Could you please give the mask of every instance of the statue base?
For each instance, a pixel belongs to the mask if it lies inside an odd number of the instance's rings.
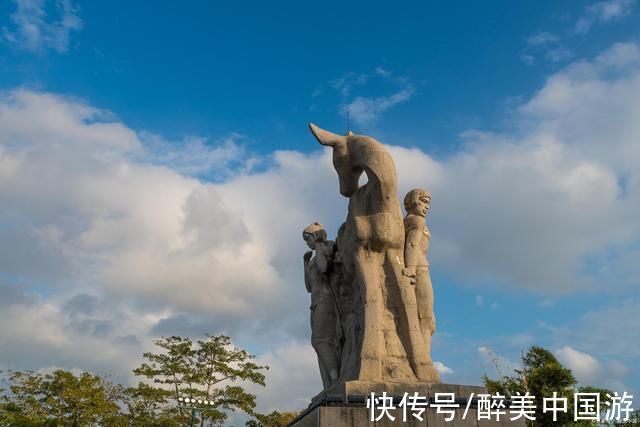
[[[322,392],[313,398],[312,402],[322,398],[328,395],[353,396],[368,396],[373,392],[377,394],[384,392],[388,395],[401,396],[406,392],[412,394],[416,392],[420,395],[430,395],[437,392],[452,392],[458,395],[464,391],[458,387],[474,387],[472,386],[462,386],[447,384],[442,384],[438,382],[431,383],[417,382],[413,383],[388,381],[384,382],[378,382],[362,380],[352,380],[337,384],[328,390]]]
[[[378,384],[360,381],[352,381],[343,384],[346,394],[321,393],[315,397],[309,407],[300,414],[289,426],[302,427],[372,426],[440,427],[475,426],[502,426],[525,427],[524,417],[511,422],[508,408],[503,410],[507,413],[500,416],[500,420],[496,422],[494,414],[491,420],[484,419],[478,420],[477,401],[477,394],[488,394],[487,389],[481,386],[446,384],[424,384],[403,385],[390,383]],[[376,421],[372,420],[371,408],[367,408],[367,399],[372,391],[379,397],[383,391],[394,398],[393,409],[387,411],[395,420],[385,415]],[[405,392],[411,394],[415,392],[429,399],[429,405],[421,416],[422,421],[414,417],[410,407],[406,409],[406,420],[403,419],[403,409],[399,404]],[[436,408],[431,406],[435,393],[454,393],[455,403],[459,405],[451,421],[446,421],[447,413],[438,413]],[[381,414],[379,403],[375,409],[374,420]],[[368,393],[356,394],[356,390],[365,390],[365,386]]]

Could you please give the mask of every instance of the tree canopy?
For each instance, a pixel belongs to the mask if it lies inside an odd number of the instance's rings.
[[[527,392],[535,397],[536,405],[535,422],[527,421],[532,425],[543,427],[561,425],[586,426],[598,425],[596,423],[587,421],[574,422],[573,394],[576,392],[581,393],[600,393],[601,410],[605,410],[606,393],[613,394],[609,390],[588,386],[577,386],[577,382],[571,370],[563,366],[550,351],[538,346],[533,346],[522,357],[522,368],[514,370],[513,375],[504,375],[497,379],[491,379],[484,375],[483,381],[489,392],[493,394],[497,393],[509,397],[519,394],[524,396]],[[556,422],[551,412],[543,413],[543,398],[552,396],[555,391],[558,398],[567,398],[567,411],[558,413]]]
[[[143,376],[171,391],[171,396],[177,401],[180,397],[211,402],[199,411],[203,419],[213,423],[224,421],[227,417],[225,410],[241,410],[252,416],[256,405],[255,396],[246,392],[242,386],[232,384],[237,381],[249,382],[265,386],[265,377],[262,371],[269,368],[253,363],[254,356],[243,350],[233,346],[229,337],[222,335],[208,336],[206,340],[198,340],[195,346],[190,338],[174,336],[158,339],[153,343],[163,351],[156,353],[148,352],[143,355],[147,361],[133,371],[135,375]]]
[[[114,383],[103,377],[87,372],[77,374],[61,369],[48,373],[28,371],[16,371],[0,372],[4,384],[0,389],[0,426],[93,426],[97,425],[122,426],[182,426],[188,424],[193,415],[199,425],[218,425],[226,421],[228,411],[240,410],[255,418],[264,416],[255,412],[256,396],[245,391],[244,387],[248,382],[265,386],[264,372],[268,367],[253,363],[254,356],[234,346],[229,337],[223,335],[213,336],[207,335],[206,339],[196,341],[195,346],[190,338],[174,336],[157,339],[154,343],[160,350],[143,354],[145,362],[133,370],[134,374],[145,378],[147,382],[140,382],[134,387],[127,387]],[[188,405],[178,403],[180,397],[194,400]]]

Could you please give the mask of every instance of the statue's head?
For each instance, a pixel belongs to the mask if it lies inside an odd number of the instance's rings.
[[[431,199],[431,195],[430,192],[424,189],[418,189],[420,188],[411,190],[407,193],[404,199],[404,204],[406,212],[409,214],[419,215],[425,217],[429,211]]]
[[[316,249],[316,243],[325,241],[327,238],[327,234],[323,226],[319,222],[314,222],[304,229],[302,234],[303,238],[311,250]]]
[[[350,132],[346,135],[339,135],[324,130],[318,127],[313,124],[309,124],[310,130],[316,138],[322,145],[333,147],[333,163],[339,177],[340,193],[346,197],[350,197],[359,188],[359,179],[363,172],[363,169],[352,165],[349,153],[349,144],[351,139],[363,137],[354,135]]]

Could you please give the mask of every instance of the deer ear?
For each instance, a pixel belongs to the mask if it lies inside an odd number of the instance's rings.
[[[310,122],[309,127],[312,133],[318,141],[322,145],[334,147],[339,144],[346,143],[347,138],[344,136],[335,134],[331,132],[322,129],[315,125]]]

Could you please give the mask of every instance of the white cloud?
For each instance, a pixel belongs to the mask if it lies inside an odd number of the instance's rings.
[[[564,346],[554,352],[559,361],[567,367],[571,369],[578,381],[583,384],[592,384],[595,379],[602,375],[602,367],[598,361],[592,356],[586,353],[577,350],[569,346]]]
[[[610,305],[591,310],[574,321],[561,328],[550,328],[554,341],[559,345],[571,345],[591,354],[597,354],[601,357],[609,359],[619,359],[633,360],[640,357],[640,349],[636,344],[640,338],[640,331],[637,326],[640,321],[640,300],[627,298]]]
[[[475,283],[498,281],[535,290],[548,295],[580,289],[595,289],[609,265],[615,264],[617,274],[625,277],[608,286],[626,289],[638,280],[632,262],[623,260],[624,255],[610,257],[612,248],[623,254],[628,251],[622,249],[640,240],[640,227],[635,219],[640,211],[640,180],[635,159],[640,158],[640,145],[636,143],[640,130],[637,118],[640,112],[640,70],[635,43],[615,44],[591,61],[579,61],[550,76],[542,88],[518,109],[514,121],[517,130],[507,134],[469,133],[462,135],[469,141],[464,150],[438,163],[443,173],[437,180],[422,179],[432,189],[433,201],[429,220],[432,227],[432,263],[462,273],[468,282]]]
[[[628,390],[624,383],[630,370],[620,361],[613,359],[606,363],[601,363],[597,358],[590,354],[578,350],[570,346],[565,346],[556,350],[554,354],[562,364],[570,369],[574,375],[579,385],[587,385],[606,388],[621,393]]]
[[[301,281],[302,229],[314,220],[323,220],[330,231],[336,230],[342,218],[333,213],[345,211],[345,199],[337,194],[328,150],[306,155],[294,152],[274,152],[266,172],[254,173],[242,168],[223,174],[225,182],[209,183],[175,172],[193,166],[191,155],[205,146],[203,141],[195,151],[165,157],[138,134],[105,112],[72,98],[22,90],[0,95],[0,197],[4,203],[0,215],[0,268],[8,285],[0,288],[0,300],[7,304],[0,312],[0,344],[3,359],[19,368],[57,365],[127,375],[155,335],[179,332],[191,335],[227,332],[238,341],[276,352],[280,342],[308,336],[308,295]],[[221,168],[244,163],[245,151],[222,140],[202,152],[212,157],[195,164],[196,172],[219,162]],[[99,313],[84,313],[95,305],[102,308]],[[100,351],[100,357],[89,357],[92,351]],[[317,147],[310,136],[309,145]]]
[[[560,37],[556,35],[549,32],[540,32],[528,37],[526,41],[528,46],[537,46],[546,45],[552,43],[556,43],[560,41]]]
[[[595,23],[606,23],[620,19],[630,14],[637,0],[607,0],[591,4],[586,7],[583,15],[577,20],[574,30],[577,34],[585,34],[589,32]]]
[[[415,92],[407,77],[395,76],[390,70],[380,67],[376,67],[371,73],[348,72],[337,78],[330,81],[326,84],[340,95],[340,113],[346,117],[348,112],[349,118],[365,128],[379,119],[381,115],[398,104],[405,102],[411,98]],[[371,86],[371,82],[376,82],[386,86],[390,86],[394,91],[391,95],[374,97],[374,96],[353,95],[357,88],[360,93]],[[316,98],[324,94],[325,85],[321,85],[312,93],[312,98]],[[316,109],[318,105],[314,103],[311,108]]]
[[[258,160],[247,153],[242,143],[247,138],[237,133],[232,133],[215,141],[210,141],[206,138],[195,136],[187,136],[177,141],[168,141],[161,136],[147,132],[140,132],[139,136],[145,147],[144,155],[139,161],[157,165],[165,166],[184,175],[202,177],[208,180],[217,180],[228,179],[231,173],[241,173],[250,171]]]
[[[237,340],[267,349],[275,366],[280,358],[294,364],[302,351],[305,369],[315,366],[308,340],[308,296],[301,282],[302,229],[315,219],[325,224],[331,237],[346,215],[346,199],[339,196],[329,150],[309,152],[282,151],[271,154],[260,172],[244,166],[245,153],[237,140],[225,146],[225,141],[184,143],[184,153],[151,149],[147,139],[103,111],[72,98],[20,90],[0,96],[0,223],[0,270],[26,292],[1,287],[0,334],[3,360],[32,362],[33,367],[54,365],[84,368],[90,364],[107,370],[132,364],[131,354],[139,355],[151,336],[180,328],[193,334],[227,332]],[[639,158],[640,64],[637,44],[616,44],[592,60],[578,61],[550,76],[542,88],[516,110],[511,130],[500,135],[472,130],[464,134],[464,149],[438,160],[415,148],[388,146],[397,163],[401,196],[411,188],[427,186],[434,197],[428,220],[432,233],[430,263],[444,274],[453,275],[472,286],[498,283],[509,288],[522,288],[546,294],[599,290],[602,282],[619,291],[633,289],[640,277],[633,249],[640,239],[640,180],[635,159]],[[637,354],[633,338],[609,344],[584,337],[584,351],[599,355],[590,346]],[[221,174],[216,184],[192,177],[204,170],[229,168],[230,163],[241,167]],[[407,95],[363,109],[365,121],[405,99]],[[300,396],[307,398],[319,385],[300,381]],[[602,322],[589,318],[598,336],[607,336]],[[620,325],[629,338],[637,336],[637,327]],[[621,318],[631,319],[636,305],[624,308]],[[37,356],[55,354],[55,360],[45,362]],[[97,360],[87,356],[94,348],[101,352]],[[87,313],[76,307],[101,307]],[[601,280],[615,272],[617,280]],[[320,148],[309,136],[309,146]],[[31,337],[25,328],[36,328]],[[206,159],[196,163],[198,153]]]
[[[546,52],[545,57],[548,61],[556,63],[557,62],[561,62],[571,58],[573,56],[573,52],[565,46],[560,45],[560,46],[550,49]]]
[[[350,118],[355,122],[363,126],[369,125],[376,121],[382,114],[397,105],[407,101],[414,95],[414,91],[412,87],[408,86],[389,96],[375,97],[357,97],[347,104],[342,106],[341,111],[345,116],[348,112]]]
[[[311,346],[306,342],[290,342],[274,350],[261,355],[257,360],[257,364],[264,364],[270,367],[266,374],[267,387],[264,388],[253,386],[251,391],[257,394],[259,405],[258,410],[264,413],[268,413],[274,410],[300,411],[308,405],[313,397],[321,391],[322,386],[316,354]]]
[[[15,0],[17,10],[10,16],[15,28],[11,29],[2,27],[3,36],[6,41],[20,48],[34,52],[40,52],[46,49],[52,49],[60,53],[68,52],[70,33],[74,31],[79,31],[83,26],[82,21],[77,14],[78,9],[68,0],[59,0],[51,1],[58,15],[57,19],[47,16],[46,4],[50,0]]]
[[[536,60],[536,56],[540,56],[550,62],[556,63],[565,61],[569,59],[573,56],[573,52],[566,46],[562,42],[561,38],[555,34],[547,32],[540,32],[528,37],[526,41],[526,46],[520,58],[526,65],[533,65]]]
[[[376,67],[374,71],[375,73],[383,77],[389,77],[392,75],[391,71],[388,70],[381,67]]]
[[[452,369],[448,367],[443,363],[439,361],[434,361],[434,366],[440,375],[445,375],[454,373],[453,369]]]
[[[131,370],[140,363],[142,352],[150,350],[151,342],[147,338],[147,330],[155,320],[121,304],[111,304],[102,307],[103,300],[96,300],[97,304],[81,313],[69,311],[63,295],[46,298],[27,294],[15,286],[6,286],[0,282],[0,294],[5,301],[1,303],[0,344],[0,357],[3,362],[3,369],[46,369],[52,366],[56,366],[68,369],[89,370],[114,376],[114,380],[128,383],[131,379]],[[11,294],[15,297],[7,301],[6,296]]]
[[[370,77],[367,73],[363,73],[348,72],[337,78],[330,81],[329,84],[330,87],[339,92],[342,97],[349,97],[354,86],[361,86],[367,83]]]

